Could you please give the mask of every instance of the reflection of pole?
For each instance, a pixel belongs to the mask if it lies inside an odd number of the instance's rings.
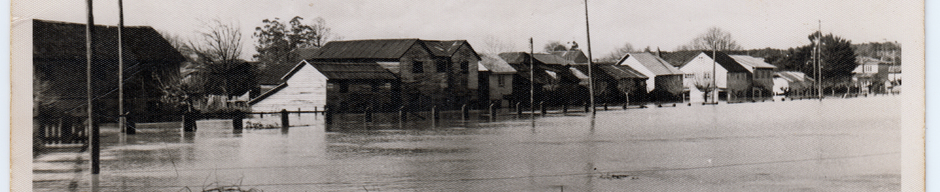
[[[590,37],[590,31],[588,15],[588,11],[587,0],[585,0],[585,11],[586,29],[587,39],[588,61],[588,67],[589,87],[590,107],[590,111],[592,115],[596,114],[594,107],[594,87],[593,83],[592,64],[591,44]]]
[[[100,173],[99,164],[99,157],[100,153],[99,142],[99,130],[93,119],[93,89],[92,78],[93,48],[93,40],[92,36],[94,33],[94,21],[92,7],[92,0],[87,0],[87,18],[88,20],[86,26],[86,79],[87,113],[88,117],[87,121],[90,132],[89,141],[91,156],[91,173],[94,178]]]

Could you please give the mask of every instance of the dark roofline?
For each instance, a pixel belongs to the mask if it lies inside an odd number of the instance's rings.
[[[287,87],[287,82],[284,82],[279,85],[253,99],[252,99],[247,103],[250,105],[252,105],[272,95],[285,87]]]

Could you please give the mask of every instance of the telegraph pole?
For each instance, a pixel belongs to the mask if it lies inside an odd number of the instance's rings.
[[[126,129],[126,117],[124,116],[123,95],[123,40],[122,33],[124,25],[123,18],[123,5],[122,0],[118,0],[119,15],[118,36],[118,104],[119,126],[122,133],[128,133]]]
[[[816,51],[815,52],[816,56],[814,57],[817,68],[817,81],[818,85],[817,88],[817,92],[820,102],[823,98],[822,93],[822,80],[821,69],[821,65],[819,62],[821,54],[820,53],[820,47],[822,43],[821,39],[822,35],[821,30],[821,20],[819,20],[818,29],[818,33],[816,47],[815,46]]]
[[[588,9],[587,0],[584,0],[585,8],[585,13],[586,29],[587,37],[588,65],[589,88],[590,106],[590,111],[593,117],[596,113],[595,109],[594,90],[592,70],[592,63],[593,63],[592,59],[590,35],[590,31],[588,15]]]
[[[92,67],[93,59],[93,47],[94,21],[92,7],[92,0],[87,0],[87,13],[86,36],[86,83],[87,115],[88,129],[90,132],[89,137],[89,141],[91,157],[91,171],[93,188],[97,183],[97,177],[100,172],[99,165],[99,157],[100,153],[99,142],[99,127],[95,124],[93,116],[94,116],[93,99]]]
[[[717,40],[713,45],[713,53],[712,57],[713,63],[713,69],[711,77],[713,81],[713,86],[714,86],[712,95],[713,101],[714,104],[718,104],[718,95],[717,76],[716,69],[717,61],[716,63],[717,57],[718,57],[716,53],[717,45]]]
[[[530,37],[530,50],[529,59],[530,69],[529,73],[530,77],[530,108],[531,108],[533,112],[531,116],[534,121],[534,80],[535,82],[534,75],[534,46],[533,39],[534,38]]]

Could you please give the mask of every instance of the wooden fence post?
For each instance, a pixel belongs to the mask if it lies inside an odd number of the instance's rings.
[[[373,112],[372,107],[367,107],[365,111],[364,118],[365,118],[365,122],[372,122],[372,114],[373,116],[372,112],[372,110]]]
[[[539,104],[540,111],[543,116],[547,114],[546,108],[544,106],[544,101],[541,101]]]
[[[494,121],[496,114],[495,108],[495,104],[491,104],[489,107],[489,116],[490,121]]]
[[[190,112],[186,112],[183,116],[183,131],[186,132],[195,132],[197,128],[195,123],[195,119],[194,114]]]
[[[243,113],[239,112],[233,115],[232,123],[233,129],[233,133],[241,133],[243,128]]]
[[[517,102],[516,107],[516,112],[518,117],[521,117],[522,115],[522,113],[521,102]]]
[[[461,108],[461,116],[464,121],[468,120],[469,116],[469,109],[467,105],[468,104],[463,104]]]
[[[407,120],[407,113],[405,113],[405,106],[401,106],[398,111],[399,113],[399,121],[402,122],[406,122]]]
[[[282,129],[287,129],[289,126],[289,116],[288,118],[289,113],[286,109],[282,109],[281,114],[281,119]]]
[[[431,110],[431,115],[432,121],[435,120],[439,119],[438,118],[437,106],[436,105],[432,105]]]

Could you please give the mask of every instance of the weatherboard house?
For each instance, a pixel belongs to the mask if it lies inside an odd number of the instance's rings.
[[[440,41],[413,39],[370,39],[364,40],[332,41],[326,44],[310,57],[305,60],[311,63],[374,63],[386,70],[398,78],[400,85],[400,104],[411,110],[426,110],[434,106],[453,109],[458,108],[463,104],[469,104],[479,101],[478,88],[478,63],[481,59],[466,40]]]
[[[618,64],[630,67],[648,78],[646,84],[646,89],[653,98],[649,99],[656,100],[669,100],[676,99],[683,92],[683,71],[677,68],[662,58],[652,53],[644,52],[639,53],[630,53],[621,58]]]
[[[26,23],[32,27],[32,51],[34,106],[37,115],[61,115],[82,116],[87,113],[86,78],[86,24],[41,20],[34,20]],[[130,114],[127,121],[136,122],[162,121],[165,116],[146,114],[176,113],[178,109],[174,106],[164,105],[161,99],[163,95],[162,89],[169,85],[166,79],[180,75],[180,65],[187,60],[154,29],[148,26],[125,26],[123,30],[123,44],[124,110]],[[115,121],[118,114],[118,65],[119,61],[118,46],[118,27],[112,26],[96,25],[92,37],[94,41],[91,73],[96,112],[105,121]]]
[[[508,107],[512,103],[513,85],[513,76],[518,72],[504,60],[496,55],[485,55],[481,55],[482,60],[479,63],[478,69],[479,79],[479,89],[480,98],[484,98],[492,103],[497,103],[501,107]]]
[[[360,111],[371,108],[376,110],[393,109],[399,105],[399,97],[400,82],[395,75],[375,62],[344,63],[324,62],[315,62],[301,61],[283,76],[280,84],[248,102],[253,112],[275,112],[283,110],[311,110],[328,108],[339,111]]]
[[[754,81],[752,72],[748,69],[750,66],[742,64],[724,52],[700,51],[680,51],[678,52],[662,53],[662,57],[679,67],[685,74],[684,86],[690,90],[690,98],[700,98],[702,93],[708,90],[702,90],[703,88],[717,86],[719,95],[724,95],[725,98],[732,96],[740,97],[750,93]],[[773,80],[772,67],[768,79],[772,86]],[[765,68],[761,68],[760,71],[765,71]],[[768,90],[772,87],[766,87]]]

